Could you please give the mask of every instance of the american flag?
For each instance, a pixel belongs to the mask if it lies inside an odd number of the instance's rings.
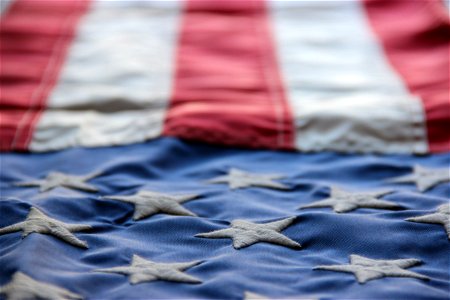
[[[449,65],[450,29],[448,1],[434,0],[226,0],[142,1],[128,0],[1,0],[0,39],[1,102],[0,113],[0,299],[449,299],[450,291],[450,133]]]

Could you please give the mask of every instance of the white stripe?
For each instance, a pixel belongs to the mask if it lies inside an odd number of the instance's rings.
[[[423,111],[421,101],[409,93],[401,79],[390,66],[368,23],[360,1],[271,1],[271,7],[275,37],[282,71],[287,89],[287,93],[293,112],[296,129],[296,147],[300,150],[309,151],[332,150],[350,152],[374,152],[422,153],[427,151],[427,145]]]
[[[88,14],[81,22],[77,36],[72,46],[58,83],[47,101],[47,107],[36,127],[30,146],[30,150],[43,151],[59,149],[74,146],[101,146],[132,143],[156,137],[161,134],[167,104],[170,99],[178,31],[181,11],[181,3],[177,1],[100,1],[93,2]]]

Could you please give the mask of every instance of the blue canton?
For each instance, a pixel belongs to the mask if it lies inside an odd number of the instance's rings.
[[[450,288],[450,244],[447,221],[450,189],[450,184],[441,177],[433,187],[418,189],[414,181],[390,179],[407,178],[420,166],[428,170],[448,168],[450,153],[421,156],[407,155],[347,155],[328,152],[312,154],[230,149],[184,142],[169,137],[128,146],[93,149],[71,149],[53,153],[39,154],[1,154],[1,173],[0,228],[9,228],[0,232],[0,291],[2,299],[54,295],[68,298],[103,299],[244,299],[245,295],[260,295],[266,299],[448,299]],[[195,235],[228,228],[235,220],[245,220],[251,235],[244,238],[257,241],[249,247],[231,248],[229,238],[199,238]],[[333,187],[362,194],[353,200],[356,209],[339,214],[330,209],[315,207],[314,203],[329,198]],[[290,243],[302,246],[294,249],[263,241],[270,239],[253,224],[268,224],[288,218],[288,224],[273,231]],[[10,230],[10,226],[24,222],[31,211],[40,211],[47,220],[36,230],[23,237],[20,230]],[[51,231],[53,224],[79,224],[81,230],[65,233],[74,241],[85,241],[89,248],[75,247]],[[42,182],[48,175],[59,173],[69,175],[49,189],[42,189],[42,185],[17,183]],[[225,184],[210,184],[211,179],[221,183],[230,170],[239,170],[239,175],[232,178],[236,190]],[[141,191],[152,191],[153,200],[140,199],[136,202],[118,201],[113,199],[128,199],[130,195],[143,195]],[[89,182],[86,189],[74,189],[70,176],[75,176]],[[365,192],[391,191],[385,195],[366,199]],[[112,271],[133,274],[132,282]],[[136,203],[143,207],[136,218]],[[351,272],[357,265],[358,279]],[[38,291],[30,290],[30,286],[43,287]],[[349,257],[359,260],[349,264]],[[247,179],[239,184],[239,176]],[[179,199],[167,195],[181,195]]]

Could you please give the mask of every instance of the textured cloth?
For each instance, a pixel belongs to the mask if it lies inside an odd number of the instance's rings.
[[[75,247],[49,235],[33,233],[23,239],[19,232],[0,235],[0,286],[7,284],[17,270],[36,280],[62,288],[88,299],[242,299],[246,291],[269,298],[424,299],[447,299],[449,289],[450,243],[442,225],[410,222],[405,219],[434,213],[439,206],[448,203],[449,183],[442,183],[421,194],[413,183],[391,183],[388,179],[412,173],[415,164],[430,168],[447,167],[450,157],[448,153],[419,157],[404,155],[381,156],[373,155],[344,155],[329,152],[310,154],[230,149],[183,142],[170,138],[162,138],[143,144],[93,149],[76,148],[48,154],[2,154],[0,228],[25,220],[31,206],[38,208],[50,217],[66,223],[86,224],[92,226],[91,230],[76,232],[76,237],[89,243],[89,250]],[[282,234],[301,244],[300,250],[262,242],[236,251],[228,239],[209,239],[194,237],[198,234],[228,227],[233,219],[242,219],[257,223],[267,223],[297,215],[293,224],[283,230]],[[201,284],[155,281],[131,285],[125,275],[95,272],[95,270],[130,265],[133,254],[158,263],[203,262],[184,271],[189,275],[202,280]],[[408,269],[429,279],[386,277],[359,284],[352,273],[313,270],[316,266],[348,264],[350,254],[379,260],[415,259],[423,262]],[[141,190],[149,190],[169,194],[199,194],[197,199],[183,203],[184,207],[199,216],[176,216],[160,213],[137,221],[133,220],[134,205],[113,200],[101,199],[103,195],[132,195]],[[363,208],[339,214],[328,208],[312,208],[298,211],[299,207],[328,197],[331,185],[354,191],[394,190],[382,198],[402,206],[404,210],[391,210]],[[50,170],[77,175],[103,172],[88,182],[100,190],[97,194],[59,187],[40,194],[38,187],[18,187],[13,183],[44,178]],[[287,191],[254,186],[233,190],[226,184],[207,184],[209,179],[225,174],[232,167],[253,173],[285,175],[277,181],[291,188]]]

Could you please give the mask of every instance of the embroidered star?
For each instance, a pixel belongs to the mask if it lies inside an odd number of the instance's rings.
[[[7,284],[1,287],[0,288],[0,294],[6,295],[6,299],[10,300],[31,299],[48,299],[69,300],[84,299],[81,295],[72,292],[66,289],[47,283],[36,280],[32,278],[21,272],[17,272],[12,276],[12,280]]]
[[[262,187],[276,189],[280,189],[285,190],[290,188],[283,184],[273,181],[276,179],[280,179],[284,178],[284,176],[273,174],[259,174],[246,172],[235,168],[231,168],[227,175],[219,176],[211,179],[206,182],[215,184],[218,183],[228,183],[231,189],[235,189],[249,187]]]
[[[0,235],[20,231],[22,231],[22,238],[26,237],[31,233],[38,233],[52,235],[72,245],[83,248],[88,248],[87,242],[79,240],[72,232],[76,232],[91,229],[91,226],[82,224],[68,224],[49,217],[39,210],[37,208],[31,207],[27,218],[23,221],[6,227],[0,228]]]
[[[50,172],[44,179],[40,180],[35,180],[27,182],[23,182],[15,183],[16,186],[31,187],[39,186],[40,192],[45,192],[53,189],[57,187],[63,187],[71,189],[76,189],[88,192],[96,192],[99,190],[94,186],[86,183],[86,182],[100,175],[102,173],[97,172],[82,176],[78,176],[74,175],[66,174],[59,172]]]
[[[443,204],[438,207],[436,212],[434,213],[416,217],[414,217],[406,219],[406,221],[425,223],[439,224],[443,225],[446,232],[449,240],[450,240],[450,204]]]
[[[440,169],[433,169],[425,168],[419,165],[415,165],[412,172],[414,173],[390,179],[388,181],[396,183],[405,183],[414,182],[421,193],[441,183],[450,181],[450,176],[448,168]]]
[[[359,283],[364,283],[371,280],[386,277],[410,277],[425,280],[429,280],[429,277],[404,269],[420,264],[422,261],[415,259],[379,260],[371,259],[357,255],[350,255],[350,265],[327,265],[314,267],[314,270],[326,270],[340,272],[354,273],[355,276]]]
[[[338,213],[343,213],[347,212],[352,211],[358,208],[392,209],[398,209],[402,208],[402,207],[392,202],[377,199],[377,198],[393,192],[389,191],[367,192],[348,192],[336,187],[331,187],[330,197],[301,207],[298,209],[312,208],[333,207],[333,210]]]
[[[243,248],[259,242],[267,242],[293,248],[301,248],[301,245],[280,233],[284,229],[291,225],[294,221],[296,217],[290,217],[285,219],[269,223],[258,224],[243,220],[235,220],[231,222],[231,227],[206,233],[202,233],[195,235],[196,237],[211,238],[231,238],[233,241],[233,248],[238,249]]]
[[[135,208],[133,218],[135,221],[159,213],[164,213],[172,215],[187,216],[195,216],[197,215],[180,205],[184,203],[200,196],[195,194],[183,195],[170,195],[148,191],[139,191],[137,194],[129,196],[104,196],[103,198],[121,201],[134,204]]]
[[[143,282],[149,282],[157,280],[161,280],[177,282],[190,283],[194,284],[203,282],[199,279],[183,272],[183,271],[201,263],[201,261],[196,261],[180,263],[157,263],[143,258],[137,255],[133,255],[132,261],[131,265],[96,270],[97,272],[112,273],[117,273],[127,275],[129,275],[129,280],[131,284],[137,284]]]

